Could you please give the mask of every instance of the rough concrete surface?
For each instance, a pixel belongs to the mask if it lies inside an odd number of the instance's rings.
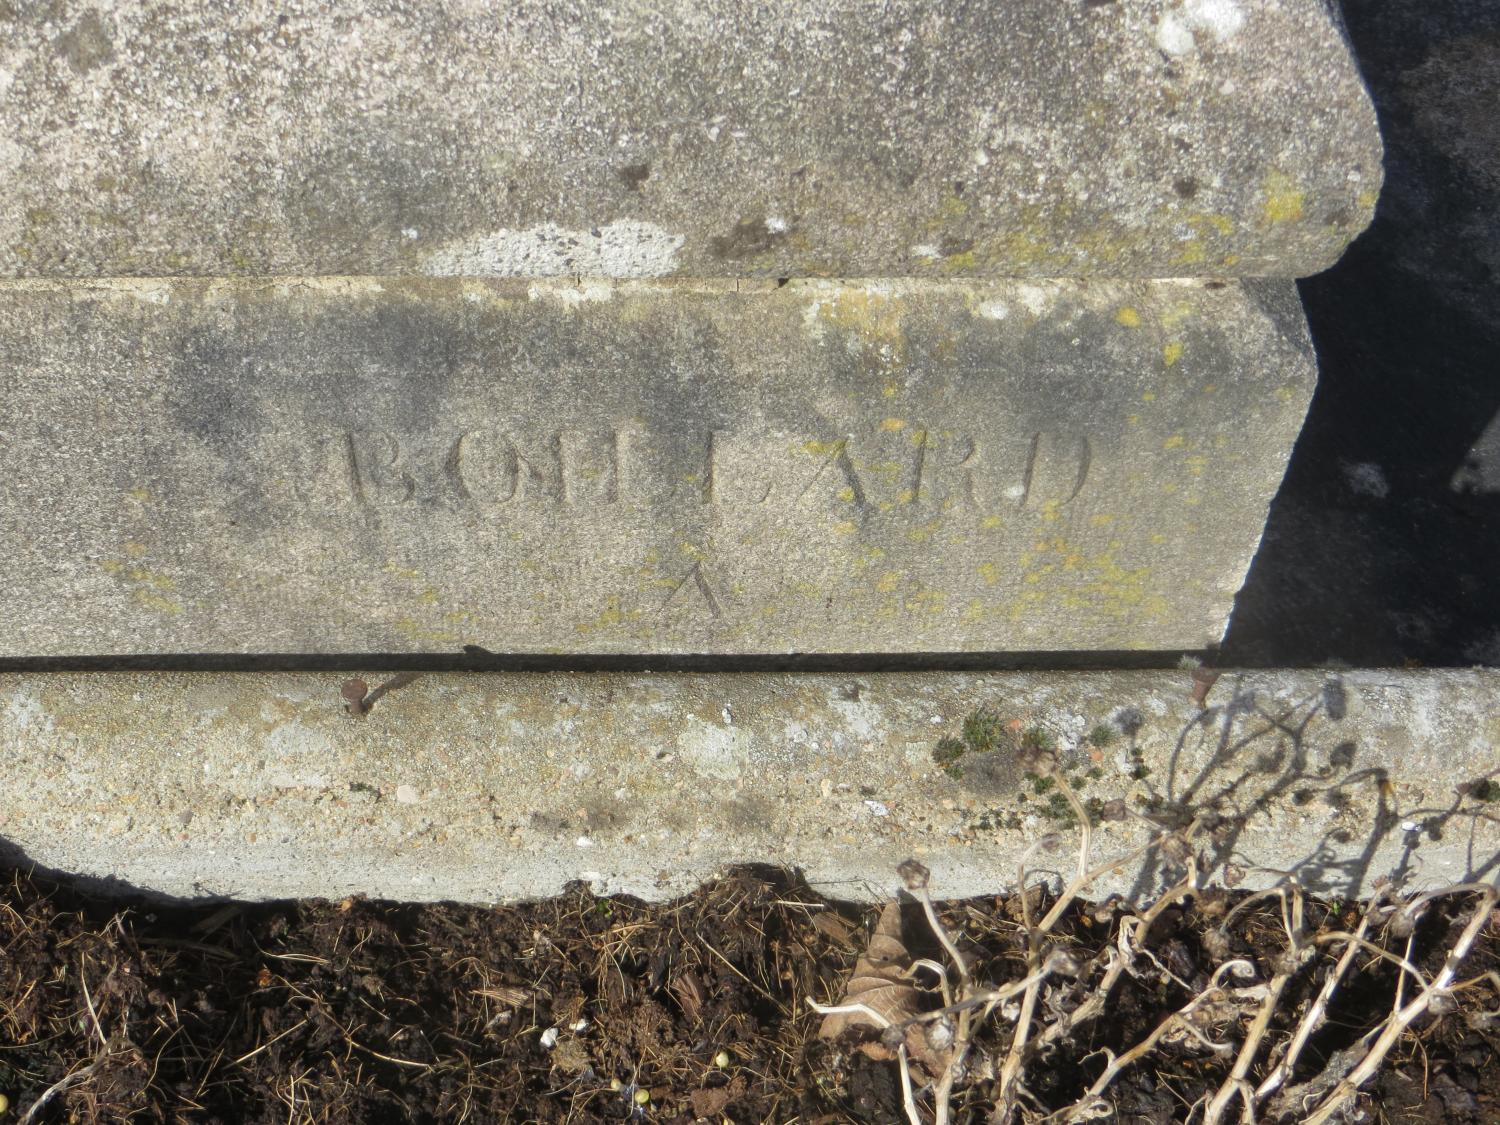
[[[36,864],[176,896],[278,897],[365,894],[408,900],[510,900],[552,895],[572,879],[657,900],[684,892],[732,862],[798,865],[817,888],[842,897],[877,897],[894,889],[896,863],[915,855],[930,867],[942,896],[997,892],[1013,885],[1023,854],[1032,869],[1072,872],[1077,858],[1067,803],[1017,757],[1017,745],[1050,749],[1100,821],[1093,856],[1101,864],[1200,814],[1218,817],[1198,840],[1208,869],[1226,863],[1245,886],[1264,885],[1294,867],[1305,885],[1324,894],[1357,895],[1382,875],[1429,887],[1494,870],[1500,853],[1495,780],[1500,769],[1500,672],[1408,671],[1225,673],[1198,708],[1190,671],[1062,674],[770,675],[455,674],[366,678],[381,693],[362,719],[345,712],[341,674],[0,674],[0,838]],[[1144,892],[1163,874],[1160,854],[1127,860],[1095,890]],[[986,711],[995,748],[943,759],[975,711]]]
[[[681,276],[1069,276],[1304,275],[1326,268],[1369,220],[1381,180],[1381,148],[1372,108],[1325,0],[1014,0],[1008,2],[817,0],[769,5],[746,0],[597,3],[544,0],[498,5],[363,0],[354,4],[49,0],[0,4],[0,275],[395,274]]]
[[[466,644],[511,653],[774,653],[1197,649],[1220,638],[1311,393],[1315,366],[1291,284],[1215,282],[541,283],[459,280],[285,279],[273,282],[12,282],[0,295],[0,552],[0,657],[173,653],[455,653]]]

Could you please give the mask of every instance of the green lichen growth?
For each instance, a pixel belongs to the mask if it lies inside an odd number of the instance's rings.
[[[1474,783],[1469,787],[1468,795],[1477,801],[1486,802],[1500,800],[1500,784],[1490,778],[1485,778]]]

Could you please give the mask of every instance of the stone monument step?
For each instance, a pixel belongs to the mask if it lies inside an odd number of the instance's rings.
[[[502,653],[595,654],[918,653],[1202,648],[1220,638],[1313,389],[1314,359],[1291,282],[596,282],[352,279],[11,281],[1,286],[0,503],[0,657],[199,653],[456,653],[467,644]]]
[[[620,6],[550,0],[493,6],[407,0],[318,7],[202,0],[185,4],[107,0],[88,5],[26,4],[0,6],[0,276],[428,274],[559,276],[1298,276],[1325,269],[1370,219],[1381,180],[1381,146],[1373,110],[1327,0],[921,0],[767,4],[748,0],[685,0]]]
[[[1493,870],[1499,850],[1500,671],[1226,672],[1218,678],[1182,672],[970,675],[387,675],[313,674],[0,674],[0,835],[19,860],[171,896],[256,899],[361,894],[398,899],[484,902],[545,897],[580,879],[599,892],[668,899],[736,862],[800,866],[816,888],[838,898],[880,898],[897,889],[896,864],[912,856],[927,864],[943,897],[999,892],[1015,886],[1018,863],[1055,877],[1077,869],[1078,820],[1057,779],[1065,781],[1094,824],[1091,864],[1120,859],[1091,892],[1143,894],[1181,876],[1162,869],[1197,853],[1203,875],[1263,887],[1293,870],[1310,891],[1354,898],[1391,876],[1415,887],[1442,886]]]

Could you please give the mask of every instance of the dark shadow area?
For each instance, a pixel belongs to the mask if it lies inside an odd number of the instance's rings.
[[[140,671],[204,672],[269,671],[297,672],[382,670],[417,673],[462,672],[597,672],[642,673],[694,672],[705,673],[830,672],[872,674],[884,672],[963,671],[974,672],[1048,670],[1078,671],[1171,669],[1180,666],[1184,656],[1205,660],[1211,655],[1203,651],[1092,651],[977,653],[897,653],[700,655],[495,653],[471,644],[458,653],[352,653],[334,654],[272,653],[260,654],[224,653],[133,655],[88,655],[0,659],[0,673]]]
[[[1343,0],[1349,34],[1378,109],[1386,147],[1386,180],[1375,222],[1333,269],[1299,284],[1321,365],[1318,390],[1232,621],[1221,660],[1238,665],[1304,665],[1333,660],[1362,665],[1500,663],[1500,277],[1500,5],[1480,0]]]

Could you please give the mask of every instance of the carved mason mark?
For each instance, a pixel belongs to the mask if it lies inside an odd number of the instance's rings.
[[[659,609],[658,614],[663,613],[675,604],[686,606],[697,599],[707,608],[711,617],[717,618],[722,616],[722,603],[714,591],[704,572],[702,561],[694,563],[690,569],[673,587]]]

